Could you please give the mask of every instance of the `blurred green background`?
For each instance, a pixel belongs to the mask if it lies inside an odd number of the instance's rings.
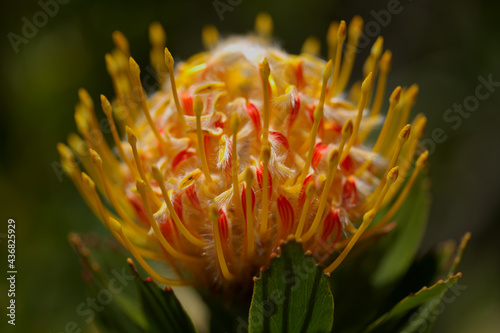
[[[315,35],[323,41],[330,21],[344,19],[348,21],[357,13],[367,22],[375,21],[373,13],[387,8],[389,1],[318,1],[268,1],[232,0],[233,6],[220,17],[211,1],[118,1],[72,0],[59,5],[58,12],[15,52],[8,37],[9,31],[21,36],[24,16],[30,21],[43,8],[35,0],[4,3],[1,13],[2,36],[1,49],[0,193],[1,213],[0,237],[5,235],[8,217],[17,221],[17,319],[16,332],[62,332],[67,321],[76,321],[82,328],[86,325],[76,313],[76,306],[86,299],[78,261],[67,241],[69,231],[106,233],[86,206],[69,179],[59,181],[51,165],[58,157],[55,145],[76,129],[73,118],[78,88],[85,87],[96,101],[100,92],[112,97],[112,86],[104,67],[104,54],[112,49],[111,33],[116,29],[123,31],[130,41],[132,53],[140,65],[145,66],[149,60],[148,25],[157,19],[166,29],[169,48],[176,59],[184,59],[202,49],[200,29],[206,24],[215,24],[223,34],[244,33],[252,29],[256,14],[261,11],[269,11],[275,22],[275,35],[286,50],[297,54],[306,36]],[[448,239],[457,239],[467,231],[472,231],[472,240],[460,269],[464,274],[462,282],[467,288],[454,303],[447,304],[437,324],[436,332],[500,332],[500,211],[500,89],[495,90],[456,130],[442,118],[445,112],[474,93],[479,83],[478,76],[500,81],[500,30],[497,19],[500,13],[498,3],[492,0],[462,1],[401,0],[402,11],[381,27],[386,47],[393,51],[393,67],[388,86],[420,84],[420,95],[415,110],[426,114],[429,119],[427,137],[437,128],[443,129],[447,139],[433,147],[430,157],[433,201],[429,224],[422,250]],[[6,285],[2,277],[0,287],[2,315],[0,331],[5,332]],[[358,58],[354,77],[360,77],[362,62],[369,50],[368,46]],[[6,240],[1,238],[2,272],[6,263]],[[324,43],[321,51],[326,55]]]

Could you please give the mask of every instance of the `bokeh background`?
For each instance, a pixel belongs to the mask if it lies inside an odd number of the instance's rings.
[[[104,67],[104,54],[112,49],[111,33],[118,28],[129,38],[132,53],[140,65],[145,66],[149,60],[148,25],[157,19],[167,30],[167,44],[176,59],[184,59],[202,49],[200,29],[206,24],[214,24],[223,34],[244,33],[252,29],[256,14],[264,10],[273,16],[277,41],[290,52],[297,53],[306,37],[314,35],[323,41],[331,20],[349,20],[357,13],[367,22],[375,20],[372,12],[387,9],[389,0],[364,1],[356,0],[346,1],[236,0],[220,18],[212,1],[119,1],[71,0],[59,5],[58,12],[15,52],[7,36],[10,31],[20,36],[24,17],[30,21],[42,7],[34,0],[3,3],[0,20],[2,29],[1,51],[0,120],[0,236],[5,236],[8,217],[17,221],[17,319],[16,332],[63,332],[65,323],[73,320],[86,327],[74,310],[86,298],[78,261],[67,240],[70,231],[106,233],[79,196],[69,179],[59,180],[51,165],[58,157],[55,146],[58,141],[65,141],[68,133],[76,130],[73,117],[78,88],[85,87],[96,101],[100,92],[112,97],[112,86]],[[472,239],[460,269],[464,274],[461,284],[468,287],[453,303],[447,304],[437,324],[436,332],[487,333],[500,332],[500,176],[500,86],[455,130],[442,118],[445,112],[474,93],[479,83],[478,76],[500,81],[500,31],[497,18],[500,14],[497,2],[490,0],[461,1],[401,0],[402,11],[380,28],[387,48],[393,51],[393,67],[388,86],[420,84],[420,95],[415,110],[429,117],[427,137],[437,128],[443,129],[447,140],[434,146],[430,157],[433,201],[429,223],[422,250],[449,239],[458,239],[467,231],[472,231]],[[2,272],[6,270],[6,240],[0,237]],[[368,46],[358,58],[353,76],[360,77],[362,62],[368,52]],[[0,283],[0,307],[5,310],[6,286],[4,276]],[[0,330],[5,331],[6,321],[3,309]],[[324,42],[321,52],[326,55]]]

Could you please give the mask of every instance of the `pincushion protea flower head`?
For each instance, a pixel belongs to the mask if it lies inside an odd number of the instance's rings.
[[[272,22],[268,15],[262,14],[256,20],[256,34],[219,40],[218,32],[213,26],[203,29],[203,39],[208,50],[174,66],[173,56],[165,46],[165,34],[159,24],[153,24],[150,29],[152,67],[157,73],[159,89],[147,96],[141,83],[139,66],[130,55],[127,39],[119,32],[112,34],[117,48],[105,57],[107,69],[113,80],[116,98],[111,102],[101,94],[101,103],[116,147],[111,149],[103,138],[90,96],[82,88],[75,114],[79,135],[69,135],[69,146],[58,144],[63,166],[90,207],[123,246],[127,248],[148,274],[158,282],[166,285],[229,286],[247,286],[262,265],[266,265],[283,240],[293,237],[323,265],[326,273],[333,272],[347,256],[354,244],[389,230],[391,220],[404,200],[427,158],[426,152],[419,156],[414,169],[411,164],[426,122],[425,116],[416,116],[411,126],[406,124],[418,91],[417,85],[406,88],[397,87],[391,94],[385,122],[380,115],[391,59],[391,51],[383,51],[383,38],[376,39],[364,67],[365,78],[346,91],[354,61],[363,23],[361,18],[355,16],[347,28],[344,21],[331,25],[327,38],[330,61],[317,58],[318,42],[314,39],[307,40],[300,55],[288,54],[271,42]],[[165,261],[177,276],[163,276],[150,265],[151,261]],[[384,123],[373,144],[366,141],[378,123]],[[86,171],[80,172],[75,155],[81,160]],[[378,215],[374,226],[369,225],[385,205],[383,216]]]

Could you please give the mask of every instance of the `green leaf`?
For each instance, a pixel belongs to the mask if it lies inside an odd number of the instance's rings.
[[[95,300],[97,309],[95,312],[98,324],[107,332],[128,333],[137,333],[144,332],[148,325],[144,317],[133,296],[128,293],[130,292],[126,280],[121,284],[117,284],[116,277],[110,278],[105,272],[116,271],[112,264],[108,263],[112,260],[113,252],[100,251],[95,244],[101,245],[101,239],[93,235],[87,236],[87,242],[83,241],[80,235],[74,234],[70,234],[69,239],[71,244],[80,259],[88,293],[91,298]],[[86,244],[86,243],[92,243],[92,252]],[[95,261],[94,257],[99,257],[99,264]]]
[[[129,263],[133,271],[138,277],[136,282],[142,302],[144,314],[150,326],[149,332],[180,332],[187,333],[196,332],[193,324],[190,318],[187,314],[171,288],[169,287],[162,289],[150,278],[142,279],[139,274],[134,264],[129,259]]]
[[[124,312],[122,307],[114,301],[104,307],[102,311],[98,311],[97,315],[99,326],[103,328],[103,331],[107,332],[126,333],[143,333],[146,327],[137,325],[126,312]],[[145,325],[147,323],[142,323]]]
[[[407,271],[414,259],[425,230],[429,209],[428,183],[425,175],[419,177],[415,183],[408,197],[399,211],[394,218],[398,225],[384,241],[387,246],[385,249],[385,253],[378,265],[372,277],[372,284],[377,287],[387,286],[393,283]]]
[[[445,300],[449,302],[454,299],[444,299],[444,293],[438,299],[428,302],[420,307],[416,313],[405,327],[403,331],[407,333],[418,332],[424,332],[428,333],[432,332],[437,315],[441,312],[439,308],[442,302]],[[462,238],[461,242],[456,255],[447,273],[451,275],[456,273],[457,268],[460,262],[466,248],[471,235],[467,232]]]
[[[451,276],[445,281],[441,280],[429,288],[423,287],[421,290],[414,294],[406,297],[394,306],[390,311],[386,313],[368,327],[366,332],[370,332],[379,327],[383,324],[393,319],[399,318],[411,310],[437,297],[441,297],[444,293],[454,285],[463,274],[459,273],[457,275]]]
[[[455,274],[457,271],[458,266],[460,263],[471,236],[470,232],[467,232],[462,238],[455,258],[448,272],[448,274]]]
[[[334,308],[333,297],[329,287],[329,281],[322,268],[315,263],[311,256],[304,254],[301,244],[293,240],[289,241],[281,246],[281,252],[279,256],[272,256],[269,268],[262,270],[259,278],[255,280],[254,290],[249,317],[249,332],[254,333],[265,332],[269,333],[294,332],[330,332],[333,322],[333,314]]]

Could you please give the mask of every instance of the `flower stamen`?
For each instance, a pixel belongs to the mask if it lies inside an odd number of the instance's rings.
[[[176,85],[175,77],[174,72],[174,60],[170,52],[167,47],[165,47],[164,54],[165,59],[165,63],[169,72],[171,87],[172,92],[179,120],[181,125],[181,129],[184,130],[186,129],[186,125],[184,117],[184,113],[182,107],[180,103]]]
[[[123,94],[120,75],[117,63],[111,54],[107,53],[105,56],[105,62],[108,73],[111,77],[114,90],[117,97],[117,102],[120,110],[117,114],[119,120],[124,120],[125,124],[133,129],[134,121],[130,113],[129,107],[125,101],[125,98]]]
[[[107,166],[109,166],[111,170],[116,170],[117,172],[116,176],[119,176],[121,171],[119,162],[116,159],[106,142],[95,117],[93,103],[85,90],[81,89],[79,92],[81,103],[76,106],[74,115],[78,130],[84,138],[88,148],[93,148],[98,151],[104,159]],[[120,177],[116,178],[120,180]]]
[[[330,23],[327,33],[326,39],[328,51],[328,59],[333,61],[333,63],[336,59],[337,41],[337,35],[339,28],[339,22],[335,21]]]
[[[344,42],[346,38],[346,24],[343,19],[340,23],[337,34],[337,46],[335,60],[335,65],[333,71],[333,75],[331,84],[328,91],[328,96],[327,100],[330,101],[331,97],[335,96],[335,91],[337,88],[337,83],[339,78],[341,62],[342,50]]]
[[[122,207],[124,204],[129,212],[133,211],[128,201],[124,200],[119,191],[112,187],[109,183],[105,173],[103,169],[102,160],[99,155],[94,149],[90,149],[91,160],[96,167],[99,175],[104,187],[106,193],[112,206],[118,214],[134,231],[138,232],[143,235],[147,234],[147,230],[137,224],[128,217],[129,216]],[[119,204],[115,195],[115,194],[121,199]]]
[[[183,236],[192,244],[196,246],[202,247],[206,245],[206,243],[198,237],[194,235],[190,230],[188,230],[178,215],[170,199],[173,190],[167,191],[165,187],[164,182],[163,176],[160,170],[154,165],[151,166],[152,170],[153,178],[157,181],[162,193],[165,202],[170,215],[173,219],[176,226],[180,231]]]
[[[379,152],[383,146],[386,137],[390,127],[393,126],[392,122],[394,117],[395,109],[400,100],[401,94],[401,86],[397,86],[393,92],[390,97],[390,104],[389,109],[387,113],[387,117],[385,121],[381,131],[374,146],[372,150],[375,153]]]
[[[393,167],[386,177],[387,181],[381,194],[378,198],[374,206],[368,212],[364,214],[362,224],[356,232],[351,238],[351,239],[340,255],[336,258],[334,262],[324,270],[326,273],[330,273],[334,271],[343,261],[349,253],[356,243],[359,238],[372,222],[381,205],[385,195],[390,187],[396,180],[398,176],[398,167]]]
[[[254,178],[252,170],[248,166],[245,171],[245,185],[244,189],[245,197],[245,213],[246,230],[245,232],[246,236],[245,240],[246,246],[246,256],[248,260],[252,260],[254,256],[255,252],[255,246],[254,225],[253,221],[254,217],[253,212],[253,202],[252,188],[251,188]]]
[[[150,276],[160,283],[167,285],[180,286],[193,284],[193,281],[183,280],[178,280],[168,279],[159,274],[147,263],[139,252],[135,247],[130,241],[124,232],[119,222],[110,217],[110,229],[116,233],[120,235],[120,237],[123,241],[125,243],[124,247],[128,249],[143,268]],[[130,258],[127,262],[131,262]]]
[[[127,58],[130,57],[130,50],[129,43],[127,39],[121,31],[117,30],[115,30],[112,34],[112,38],[115,45]]]
[[[214,48],[217,44],[219,40],[219,33],[217,29],[214,25],[206,25],[202,30],[202,40],[204,45],[206,49],[210,50]]]
[[[306,54],[308,54],[314,56],[318,56],[320,52],[321,46],[321,44],[317,37],[313,36],[308,36],[310,37],[307,37],[303,44],[301,48],[301,53]]]
[[[266,39],[270,39],[272,35],[273,29],[273,21],[270,15],[266,13],[259,13],[256,18],[255,23],[255,30],[259,36],[260,36]]]
[[[84,172],[82,172],[81,175],[82,182],[87,192],[92,199],[98,212],[97,216],[104,225],[109,228],[109,220],[112,216],[116,221],[118,218],[108,210],[104,206],[95,188],[95,182]],[[144,238],[138,234],[138,238],[132,231],[131,234],[134,238],[133,240],[139,243],[144,241]],[[116,239],[120,240],[119,238]]]
[[[362,118],[363,112],[367,102],[368,94],[371,88],[373,77],[372,73],[370,72],[363,82],[361,87],[362,93],[361,99],[358,107],[358,111],[353,130],[348,142],[344,150],[340,159],[340,162],[343,162],[348,155],[357,138],[358,133],[360,126]]]
[[[414,169],[410,178],[394,203],[389,210],[384,216],[380,222],[373,228],[374,232],[379,230],[383,228],[393,217],[397,212],[404,202],[413,186],[418,176],[421,171],[425,166],[427,164],[429,152],[425,150],[418,158]]]
[[[207,161],[204,142],[201,126],[201,116],[203,109],[203,103],[200,96],[196,96],[193,109],[194,113],[196,117],[196,128],[198,143],[198,149],[199,157],[202,163],[202,169],[206,180],[209,186],[213,187],[214,185],[210,172]]]
[[[407,90],[405,95],[404,96],[404,102],[403,113],[402,113],[400,121],[401,121],[401,125],[407,122],[409,115],[411,110],[415,104],[418,96],[419,90],[419,86],[416,84],[412,84]]]
[[[159,228],[158,224],[152,213],[146,194],[146,189],[147,187],[145,181],[138,179],[136,183],[137,192],[140,194],[148,220],[157,238],[161,245],[165,250],[168,254],[177,259],[185,261],[191,263],[198,263],[200,260],[200,258],[188,255],[178,251],[171,246],[165,238],[163,234]]]
[[[233,113],[230,120],[230,125],[232,132],[232,156],[232,160],[231,164],[232,170],[232,175],[233,197],[233,202],[235,209],[235,215],[241,213],[242,209],[241,203],[239,197],[240,190],[239,189],[239,181],[238,177],[239,171],[239,164],[237,146],[237,137],[240,127],[240,118],[238,113]]]
[[[129,60],[130,71],[132,75],[134,86],[134,92],[138,93],[142,109],[146,117],[147,121],[153,132],[156,138],[163,148],[166,147],[164,138],[160,134],[151,116],[149,109],[147,105],[145,94],[140,79],[140,69],[138,65],[132,57],[130,57]]]
[[[260,234],[263,235],[266,233],[267,229],[268,219],[269,197],[272,193],[269,193],[269,162],[271,155],[271,148],[268,142],[267,144],[263,145],[261,153],[262,167],[263,165],[262,176],[262,194],[261,217]]]
[[[163,87],[165,78],[165,69],[166,69],[163,57],[163,54],[166,43],[166,33],[161,24],[157,22],[153,22],[149,27],[149,37],[152,48],[150,52],[150,62],[156,73],[158,83],[160,89]]]
[[[405,180],[413,161],[413,158],[417,149],[419,140],[423,135],[427,122],[426,117],[418,114],[412,123],[412,131],[407,143],[405,145],[405,149],[401,154],[399,166],[400,168],[399,175],[398,179],[396,183],[389,192],[385,202],[386,203],[390,200],[403,183]]]
[[[277,240],[285,239],[290,234],[293,229],[294,223],[294,211],[292,206],[287,198],[281,195],[277,198],[278,216],[278,235]]]
[[[314,220],[310,228],[304,235],[301,239],[305,242],[312,238],[319,226],[322,220],[323,214],[326,204],[327,199],[336,173],[339,162],[340,155],[342,154],[345,144],[349,137],[352,137],[353,126],[352,125],[352,121],[349,119],[344,125],[342,131],[341,141],[338,148],[333,150],[328,157],[328,167],[327,174],[323,191],[321,195],[319,207]]]
[[[391,51],[387,50],[383,53],[380,62],[379,67],[380,69],[375,96],[371,109],[370,116],[372,120],[377,117],[381,109],[385,93],[388,74],[390,70],[392,55]]]
[[[262,143],[265,144],[268,142],[269,126],[269,92],[270,86],[269,82],[270,76],[270,69],[269,64],[267,58],[263,58],[265,59],[259,65],[262,82],[263,90],[263,124]]]
[[[371,195],[370,199],[368,201],[374,200],[379,194],[383,187],[384,187],[387,176],[391,169],[395,166],[402,148],[405,142],[407,141],[411,131],[411,126],[412,125],[408,124],[401,130],[399,135],[398,140],[395,144],[394,150],[393,154],[386,171],[383,178],[375,190]],[[399,168],[398,171],[399,173]]]
[[[317,134],[320,123],[323,117],[324,106],[327,84],[332,72],[332,61],[330,60],[325,66],[322,75],[323,80],[321,90],[320,101],[317,105],[314,111],[314,122],[313,127],[309,135],[309,148],[307,158],[301,174],[295,183],[302,183],[305,179],[309,171],[313,157]]]
[[[130,171],[135,177],[139,177],[137,170],[128,157],[123,149],[122,143],[119,135],[116,128],[112,113],[112,107],[108,99],[104,95],[100,95],[102,108],[110,124],[113,139],[118,150],[120,156],[125,163],[128,167]]]
[[[137,148],[137,137],[133,131],[128,126],[126,129],[127,135],[127,139],[132,149],[138,172],[139,172],[140,176],[146,187],[147,191],[157,208],[161,207],[162,203],[160,199],[157,196],[152,189],[150,184],[145,174],[139,154]]]
[[[366,60],[363,67],[363,73],[366,77],[371,71],[373,74],[375,79],[378,73],[378,69],[379,59],[382,53],[384,40],[382,36],[379,36],[376,40],[371,49],[369,57]],[[374,85],[372,85],[369,96],[368,100],[371,101]]]
[[[225,217],[222,216],[215,205],[211,205],[209,211],[209,216],[212,221],[216,252],[217,258],[221,272],[223,276],[227,281],[231,281],[234,277],[229,270],[224,254],[223,249],[220,233],[220,229],[219,225]],[[227,218],[226,221],[227,224]]]
[[[303,206],[302,209],[299,221],[295,234],[295,238],[299,240],[301,239],[301,236],[306,224],[307,217],[311,200],[316,190],[316,185],[314,180],[308,182],[305,192],[305,201]]]
[[[85,187],[81,175],[81,171],[76,161],[73,153],[70,148],[65,145],[61,143],[58,143],[57,148],[61,156],[63,169],[71,178],[80,194],[83,198],[94,214],[94,215],[99,216],[99,214],[93,200],[92,200]]]
[[[337,87],[335,92],[336,94],[344,90],[348,82],[351,75],[357,52],[357,48],[362,32],[364,22],[362,18],[356,15],[352,19],[348,27],[348,39],[345,51],[344,58],[342,62],[342,66],[338,83]]]

